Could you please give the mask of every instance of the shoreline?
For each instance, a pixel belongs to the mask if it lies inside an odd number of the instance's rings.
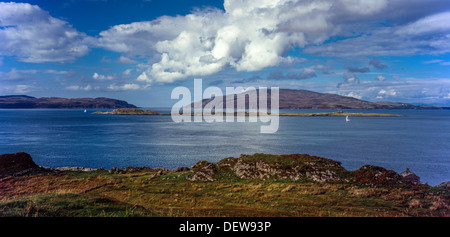
[[[30,155],[24,152],[17,152],[19,153],[0,154],[0,178],[11,176],[18,176],[30,174],[36,171],[53,172],[87,172],[106,171],[110,173],[123,174],[129,172],[135,172],[149,170],[155,171],[176,172],[183,172],[195,170],[199,163],[218,164],[222,163],[227,160],[234,159],[235,161],[244,158],[258,156],[277,157],[275,162],[276,166],[280,162],[280,158],[287,157],[288,160],[294,157],[302,157],[304,156],[333,163],[330,167],[336,164],[343,170],[346,172],[354,172],[358,170],[348,170],[342,167],[340,161],[307,154],[291,154],[277,155],[261,153],[257,153],[250,155],[243,154],[239,157],[232,157],[224,158],[216,162],[212,162],[204,160],[197,161],[192,167],[182,166],[171,169],[163,167],[136,166],[114,167],[108,170],[102,167],[96,168],[77,166],[48,167],[35,164]],[[17,172],[5,175],[3,172],[5,171],[4,163],[2,160],[4,156],[25,156],[29,163],[27,168],[25,168]],[[388,170],[389,171],[403,176],[414,175],[414,184],[419,185],[426,185],[432,187],[437,187],[445,183],[450,183],[450,181],[441,181],[441,183],[433,186],[425,182],[420,182],[420,177],[419,177],[407,168],[402,172],[392,170]],[[365,166],[377,167],[377,168],[388,171],[383,167],[367,164],[358,169],[360,170]],[[284,165],[286,169],[290,164],[288,166]],[[18,163],[23,162],[19,160]]]
[[[305,154],[275,155],[259,153],[225,158],[217,162],[199,161],[190,168],[182,167],[172,170],[161,168],[138,167],[116,168],[109,170],[71,167],[52,169],[43,168],[33,163],[31,156],[25,153],[0,155],[0,171],[5,172],[5,157],[19,162],[9,162],[9,170],[19,171],[0,179],[0,216],[73,217],[316,217],[360,217],[364,216],[381,217],[441,217],[450,216],[450,184],[434,187],[420,183],[420,179],[408,170],[400,174],[382,167],[366,165],[357,170],[349,171],[343,168],[338,161]]]
[[[232,113],[222,112],[214,112],[206,114],[202,112],[203,113],[187,113],[188,116],[251,116],[290,116],[313,117],[341,117],[345,116],[354,117],[404,117],[404,115],[393,114],[383,113],[376,113],[354,112],[347,112],[339,111],[337,112],[323,112],[301,113],[281,113],[275,114],[271,113],[249,112],[236,112]],[[90,114],[113,115],[156,115],[171,116],[171,114],[161,114],[155,111],[150,110],[134,109],[116,109],[112,111],[97,111]],[[185,114],[175,115],[178,116],[186,116]]]

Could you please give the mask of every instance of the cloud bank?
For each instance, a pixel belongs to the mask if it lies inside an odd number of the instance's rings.
[[[224,0],[224,11],[210,8],[196,11],[189,15],[172,17],[164,16],[152,21],[118,25],[100,33],[98,40],[98,46],[114,51],[134,55],[149,55],[149,62],[142,65],[145,69],[139,77],[141,81],[172,82],[189,77],[210,75],[230,67],[237,71],[252,72],[293,60],[285,54],[293,48],[303,48],[305,53],[326,56],[350,56],[361,55],[366,56],[407,55],[429,53],[433,54],[450,52],[450,34],[445,34],[448,30],[449,12],[427,15],[436,11],[438,6],[446,5],[445,1],[411,1],[399,0],[391,1],[333,0],[309,1],[285,0],[248,1],[239,0]],[[387,67],[376,59],[371,62],[371,66],[381,70]],[[389,19],[398,25],[382,25],[375,22]],[[368,68],[349,68],[351,72],[368,71]],[[344,39],[330,42],[325,42],[338,35]],[[430,23],[433,27],[427,28]],[[408,22],[411,18],[416,20]]]
[[[294,49],[301,49],[300,53],[321,56],[337,56],[342,57],[353,56],[398,56],[424,54],[441,54],[450,52],[450,7],[447,0],[391,0],[366,1],[360,0],[263,0],[257,1],[235,0],[224,0],[224,10],[213,8],[198,9],[187,15],[169,16],[162,16],[154,20],[117,25],[101,32],[95,37],[91,37],[73,28],[68,22],[55,18],[37,6],[24,3],[0,3],[0,55],[16,57],[19,61],[36,63],[51,62],[70,62],[87,54],[92,47],[100,48],[124,54],[116,62],[136,65],[136,72],[140,73],[134,80],[143,83],[170,83],[190,77],[199,77],[211,75],[226,69],[231,68],[239,72],[252,72],[294,61],[298,56],[287,56]],[[342,83],[347,84],[357,81],[357,77],[350,73],[369,72],[369,67],[362,68],[347,66],[348,73]],[[297,74],[285,74],[285,78],[302,79],[314,77],[314,71],[304,71]],[[382,70],[388,66],[375,59],[369,63],[375,69]],[[109,79],[98,74],[95,79]],[[122,89],[137,88],[131,84]]]

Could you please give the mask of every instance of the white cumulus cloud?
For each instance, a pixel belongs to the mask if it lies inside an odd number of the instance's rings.
[[[114,78],[113,76],[109,75],[105,75],[99,74],[96,72],[95,72],[92,77],[94,80],[98,80],[102,81],[107,80],[113,80]]]
[[[385,81],[386,79],[384,76],[380,75],[378,75],[375,79],[378,81]]]
[[[418,1],[394,0],[390,1],[384,0],[371,1],[359,0],[323,0],[319,1],[277,0],[246,1],[241,0],[224,0],[224,10],[212,8],[197,10],[185,16],[162,16],[152,21],[138,22],[114,26],[100,33],[97,46],[129,55],[146,55],[150,62],[142,65],[144,70],[139,77],[138,81],[172,82],[189,77],[211,75],[230,67],[238,71],[256,71],[293,60],[285,54],[293,48],[305,48],[304,52],[315,54],[331,56],[368,55],[372,56],[383,55],[409,55],[419,53],[427,53],[444,52],[450,48],[449,35],[442,34],[448,27],[448,12],[427,17],[424,14],[437,11],[442,4],[442,0]],[[411,37],[410,31],[416,28],[415,34],[441,33],[430,41],[426,39]],[[382,25],[373,23],[388,19],[395,21],[396,25]],[[343,36],[343,40],[325,42],[334,36]],[[415,21],[405,23],[405,19],[415,19]],[[427,28],[427,24],[433,24],[432,28]]]
[[[126,83],[128,84],[118,85],[111,85],[107,87],[108,90],[115,91],[121,91],[134,90],[138,90],[146,88],[147,87],[141,87],[140,85],[132,83]]]
[[[255,71],[294,60],[284,54],[294,47],[302,47],[311,43],[317,43],[327,39],[335,29],[329,18],[329,13],[333,7],[333,1],[327,0],[318,2],[314,1],[253,1],[225,0],[224,5],[225,11],[210,8],[196,11],[185,16],[178,16],[174,17],[164,16],[152,21],[118,25],[100,33],[98,41],[98,46],[111,50],[132,55],[145,55],[151,58],[144,72],[138,77],[138,81],[171,82],[193,76],[202,76],[214,74],[230,66],[238,71]]]
[[[86,34],[79,32],[66,22],[53,17],[36,5],[31,5],[27,3],[0,2],[0,55],[16,56],[18,60],[25,62],[39,63],[46,62],[66,62],[75,60],[76,58],[87,54],[89,50],[87,43],[88,39]]]
[[[79,91],[90,91],[94,89],[91,85],[84,86],[72,85],[73,86],[68,86],[65,88],[66,90]]]

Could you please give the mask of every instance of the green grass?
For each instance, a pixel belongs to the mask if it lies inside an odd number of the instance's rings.
[[[0,216],[56,217],[60,216],[75,217],[112,217],[197,216],[311,216],[427,216],[444,215],[449,212],[442,208],[432,212],[430,208],[437,202],[434,193],[429,193],[430,199],[415,195],[411,192],[398,189],[374,188],[345,184],[320,184],[312,182],[302,181],[258,180],[219,179],[212,182],[192,182],[185,179],[186,173],[172,173],[167,175],[163,175],[151,180],[146,179],[149,174],[136,174],[131,177],[122,177],[119,183],[109,183],[90,190],[86,194],[85,189],[75,190],[71,193],[60,193],[53,191],[46,193],[29,193],[27,197],[13,199],[0,202]],[[91,178],[78,178],[71,180],[71,184],[78,183],[86,185],[90,182],[101,180],[118,179],[108,174],[103,177]],[[419,209],[412,209],[407,205],[411,199],[418,199],[424,205]],[[68,179],[64,176],[60,176],[52,185],[59,186],[59,180]],[[34,186],[38,183],[24,181],[24,185]]]
[[[141,207],[120,202],[107,198],[80,194],[68,193],[66,194],[51,194],[39,195],[24,199],[13,200],[0,203],[0,216],[33,217],[144,217],[159,216]]]

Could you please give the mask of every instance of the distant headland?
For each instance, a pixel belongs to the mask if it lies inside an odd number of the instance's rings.
[[[0,96],[0,108],[4,108],[15,109],[13,108],[26,109],[48,108],[55,109],[104,109],[127,108],[137,108],[136,106],[125,101],[102,97],[96,98],[71,98],[73,99],[54,97],[47,97],[37,98],[25,95],[11,95],[7,96]]]

